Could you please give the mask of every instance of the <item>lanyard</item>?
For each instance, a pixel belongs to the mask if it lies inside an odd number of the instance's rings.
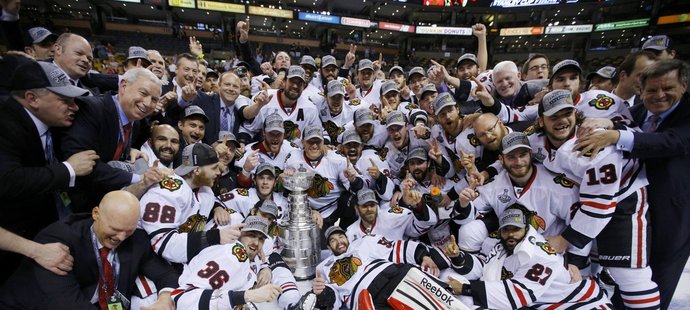
[[[107,297],[113,296],[108,289],[105,277],[103,266],[100,255],[100,252],[98,248],[98,244],[94,230],[93,231],[93,224],[90,229],[93,248],[97,259],[97,263],[99,271],[99,278],[102,282],[104,286],[104,290],[106,293],[111,295]],[[113,256],[112,268],[114,277],[114,283],[113,294],[118,285],[119,277],[119,258],[117,254],[114,249],[111,249]]]

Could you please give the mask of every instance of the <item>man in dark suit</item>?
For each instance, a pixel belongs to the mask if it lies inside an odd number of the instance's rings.
[[[625,104],[629,107],[642,104],[642,101],[640,97],[640,88],[639,77],[642,71],[649,66],[656,60],[656,56],[652,53],[648,51],[638,51],[627,56],[616,70],[612,80],[615,85],[615,87],[612,93],[624,100]]]
[[[142,193],[153,181],[147,178],[111,167],[106,162],[111,161],[121,161],[130,159],[131,144],[139,133],[139,121],[152,113],[160,96],[161,82],[154,74],[144,68],[134,68],[124,74],[117,94],[110,93],[98,96],[89,96],[76,98],[81,110],[79,117],[75,119],[74,125],[63,133],[59,146],[60,154],[65,158],[84,150],[91,149],[95,150],[101,159],[97,161],[93,172],[85,176],[77,178],[76,187],[70,193],[72,208],[75,212],[88,212],[109,191],[120,189],[131,184],[135,184],[136,190],[132,189],[134,193]]]
[[[98,95],[104,92],[111,91],[116,91],[118,87],[118,75],[106,75],[89,72],[92,68],[93,54],[89,42],[84,38],[78,35],[70,33],[64,33],[58,37],[54,47],[54,63],[68,75],[72,84],[81,87],[88,89],[94,95]]]
[[[74,256],[74,268],[65,276],[59,276],[27,260],[20,267],[0,291],[0,299],[9,309],[96,309],[110,309],[111,305],[121,304],[118,309],[130,308],[129,303],[137,276],[144,275],[153,280],[161,290],[156,305],[161,309],[174,309],[170,295],[170,291],[177,286],[178,274],[166,263],[151,250],[148,237],[144,231],[136,229],[139,216],[139,200],[130,193],[123,191],[115,191],[107,194],[91,214],[72,215],[64,221],[54,223],[39,233],[36,238],[38,243],[59,242],[67,245]]]
[[[199,71],[199,67],[196,58],[190,54],[186,53],[177,55],[176,68],[175,74],[170,83],[162,86],[161,95],[161,103],[164,109],[161,113],[152,116],[150,120],[163,124],[167,124],[175,127],[180,119],[184,109],[188,106],[192,104],[197,94],[194,83]]]
[[[86,90],[71,85],[66,75],[52,63],[28,61],[18,67],[16,73],[11,79],[11,97],[0,103],[0,147],[0,197],[3,197],[0,220],[0,226],[13,233],[25,238],[32,239],[38,231],[58,219],[56,199],[59,193],[75,185],[75,177],[90,173],[98,157],[93,150],[87,149],[74,153],[62,162],[56,160],[53,148],[51,128],[71,126],[79,107],[74,103],[74,97],[86,94]],[[19,263],[21,256],[5,252],[0,252],[0,282],[4,281]],[[23,251],[20,243],[12,242],[2,249],[23,254],[30,254]]]
[[[247,106],[251,104],[251,100],[241,94],[241,81],[235,72],[225,72],[220,76],[219,83],[219,91],[210,95],[199,93],[193,104],[197,105],[202,108],[209,120],[205,127],[204,143],[211,145],[220,139],[218,135],[220,131],[227,131],[237,135],[241,124],[244,120],[242,114],[242,110]]]
[[[603,146],[615,144],[618,149],[628,151],[632,156],[643,160],[647,172],[652,229],[652,248],[650,262],[654,280],[658,285],[661,297],[661,309],[668,308],[681,275],[690,255],[690,177],[690,96],[687,92],[688,78],[690,74],[690,65],[680,60],[661,60],[645,69],[639,77],[642,88],[641,96],[644,104],[631,107],[631,115],[644,132],[634,132],[611,130],[597,131],[579,140],[578,146],[584,152],[601,149]]]

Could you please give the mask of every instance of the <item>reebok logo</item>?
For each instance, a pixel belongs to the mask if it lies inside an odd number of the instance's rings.
[[[450,306],[452,306],[451,301],[452,303],[451,295],[449,295],[447,291],[444,289],[433,284],[426,279],[428,278],[422,278],[421,285],[434,295],[438,297],[440,300],[444,302]]]

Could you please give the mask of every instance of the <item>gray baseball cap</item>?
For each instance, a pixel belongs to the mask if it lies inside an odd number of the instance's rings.
[[[183,118],[188,118],[192,116],[196,116],[197,115],[202,117],[205,123],[209,123],[209,119],[206,115],[203,109],[196,105],[191,105],[185,108]]]
[[[501,144],[501,153],[505,155],[516,149],[521,148],[526,148],[531,150],[532,149],[529,142],[527,135],[523,133],[519,132],[512,132],[503,137]]]
[[[342,144],[346,144],[348,143],[355,142],[359,144],[363,144],[361,138],[357,132],[353,129],[348,129],[343,133],[342,138]]]
[[[577,61],[571,59],[567,59],[557,63],[553,68],[553,72],[551,77],[552,81],[555,75],[556,76],[558,72],[566,68],[572,68],[579,72],[580,74],[582,73],[582,69],[580,65]]]
[[[390,68],[388,72],[390,78],[390,74],[394,71],[398,71],[402,74],[404,75],[404,71],[402,67],[400,66],[394,66]]]
[[[328,82],[327,87],[327,93],[328,97],[332,97],[336,95],[344,95],[345,93],[345,88],[341,81],[336,80],[332,80]]]
[[[276,113],[272,113],[267,116],[264,122],[264,128],[265,132],[279,131],[279,132],[283,133],[285,132],[284,127],[284,122],[282,116],[279,115],[281,114]]]
[[[313,126],[309,126],[304,130],[303,135],[303,140],[307,141],[313,138],[319,138],[320,140],[324,140],[323,135],[323,130],[321,127]]]
[[[429,83],[429,84],[424,85],[421,92],[421,97],[423,98],[425,94],[425,93],[432,92],[436,93],[438,92],[434,84]]]
[[[527,222],[525,214],[520,210],[516,208],[508,208],[501,214],[499,222],[499,229],[502,229],[508,226],[513,226],[523,228],[527,226]]]
[[[426,76],[425,73],[424,69],[421,67],[415,67],[411,69],[408,74],[407,81],[409,82],[410,79],[413,75],[418,74],[419,74],[425,77]]]
[[[427,112],[421,109],[414,109],[410,111],[410,123],[414,125],[417,121],[421,120],[426,124],[428,121],[428,116]]]
[[[182,176],[186,175],[197,167],[218,163],[219,160],[216,151],[209,145],[202,143],[197,143],[186,146],[183,150],[181,157],[183,163],[174,170],[177,175]]]
[[[447,92],[443,93],[442,93],[438,96],[436,98],[433,103],[433,105],[434,111],[436,115],[439,115],[443,108],[450,106],[455,106],[456,104],[455,100],[451,94]]]
[[[429,160],[428,159],[428,151],[423,147],[419,146],[414,148],[408,153],[406,160],[406,162],[409,161],[413,159],[419,159],[425,161]]]
[[[218,140],[216,141],[221,142],[223,142],[227,137],[227,141],[229,142],[231,142],[236,146],[234,147],[239,147],[240,145],[236,138],[234,134],[228,131],[219,131]]]
[[[616,68],[612,66],[606,66],[601,68],[594,72],[592,72],[587,75],[587,79],[590,80],[596,75],[606,79],[612,79],[616,71]]]
[[[31,38],[33,44],[37,44],[41,43],[50,37],[53,41],[57,40],[58,36],[58,35],[53,33],[47,29],[42,27],[33,27],[28,30],[28,32]]]
[[[670,44],[670,39],[668,36],[664,35],[658,35],[652,37],[644,42],[643,47],[642,45],[642,50],[651,50],[662,51],[668,48]]]
[[[394,125],[406,126],[406,122],[404,114],[401,112],[396,110],[391,112],[386,116],[386,128],[388,128]]]
[[[360,189],[357,193],[357,197],[358,205],[363,205],[369,202],[379,203],[377,202],[376,196],[373,190],[370,189],[365,187],[365,188]]]
[[[260,211],[264,213],[270,214],[274,216],[276,218],[278,217],[279,209],[275,202],[271,200],[267,199],[265,200],[260,200],[253,206],[256,208]]]
[[[554,90],[548,93],[543,97],[542,101],[539,105],[538,111],[540,115],[551,116],[560,111],[564,109],[570,108],[574,108],[571,92],[567,90],[561,89],[557,89],[559,90]]]
[[[397,83],[396,83],[393,81],[387,81],[382,84],[380,92],[381,92],[381,96],[384,96],[390,92],[395,92],[400,93],[400,92],[397,87]]]
[[[52,63],[40,61],[27,61],[17,67],[13,75],[10,80],[10,89],[15,90],[27,90],[31,89],[46,88],[52,92],[62,96],[71,98],[88,95],[89,91],[85,89],[72,85],[69,78],[65,72]]]
[[[460,65],[462,61],[471,61],[476,64],[478,64],[478,60],[476,56],[475,55],[470,53],[466,53],[466,54],[461,55],[458,59],[456,63],[456,67]]]
[[[306,81],[305,76],[306,74],[303,68],[299,66],[293,65],[288,68],[287,77],[285,78],[289,79],[295,77],[301,78],[304,81]]]
[[[271,173],[275,178],[276,176],[275,167],[271,164],[267,162],[263,162],[257,166],[255,172],[255,176],[257,176],[262,173],[267,171]]]
[[[372,70],[373,70],[373,64],[371,60],[367,59],[363,59],[359,61],[358,66],[358,71],[362,71],[367,69]]]
[[[266,220],[261,217],[257,216],[249,216],[244,220],[245,226],[240,230],[243,232],[254,231],[262,233],[266,238],[269,238],[268,231],[269,224]]]
[[[331,55],[327,55],[323,57],[321,63],[321,67],[324,68],[330,65],[336,66],[337,68],[337,61],[335,57]]]
[[[302,57],[300,61],[300,65],[307,65],[311,66],[315,69],[317,68],[316,63],[313,57],[308,55],[306,55]]]
[[[127,59],[140,59],[144,60],[150,64],[150,60],[148,56],[147,50],[141,47],[137,46],[130,46],[128,50],[128,55]]]
[[[357,109],[354,113],[354,123],[356,127],[362,126],[362,125],[366,124],[370,124],[374,125],[376,122],[372,111],[368,109]]]
[[[324,235],[326,239],[326,241],[328,241],[330,236],[335,233],[339,233],[345,235],[346,235],[346,233],[343,229],[336,225],[330,227],[325,231]]]

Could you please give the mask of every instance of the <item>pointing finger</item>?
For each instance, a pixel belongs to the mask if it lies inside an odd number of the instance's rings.
[[[370,159],[369,157],[370,164],[371,162],[372,167],[377,167],[377,166],[371,157]]]
[[[159,163],[159,160],[157,159],[155,160],[154,161],[152,167],[158,167]]]

